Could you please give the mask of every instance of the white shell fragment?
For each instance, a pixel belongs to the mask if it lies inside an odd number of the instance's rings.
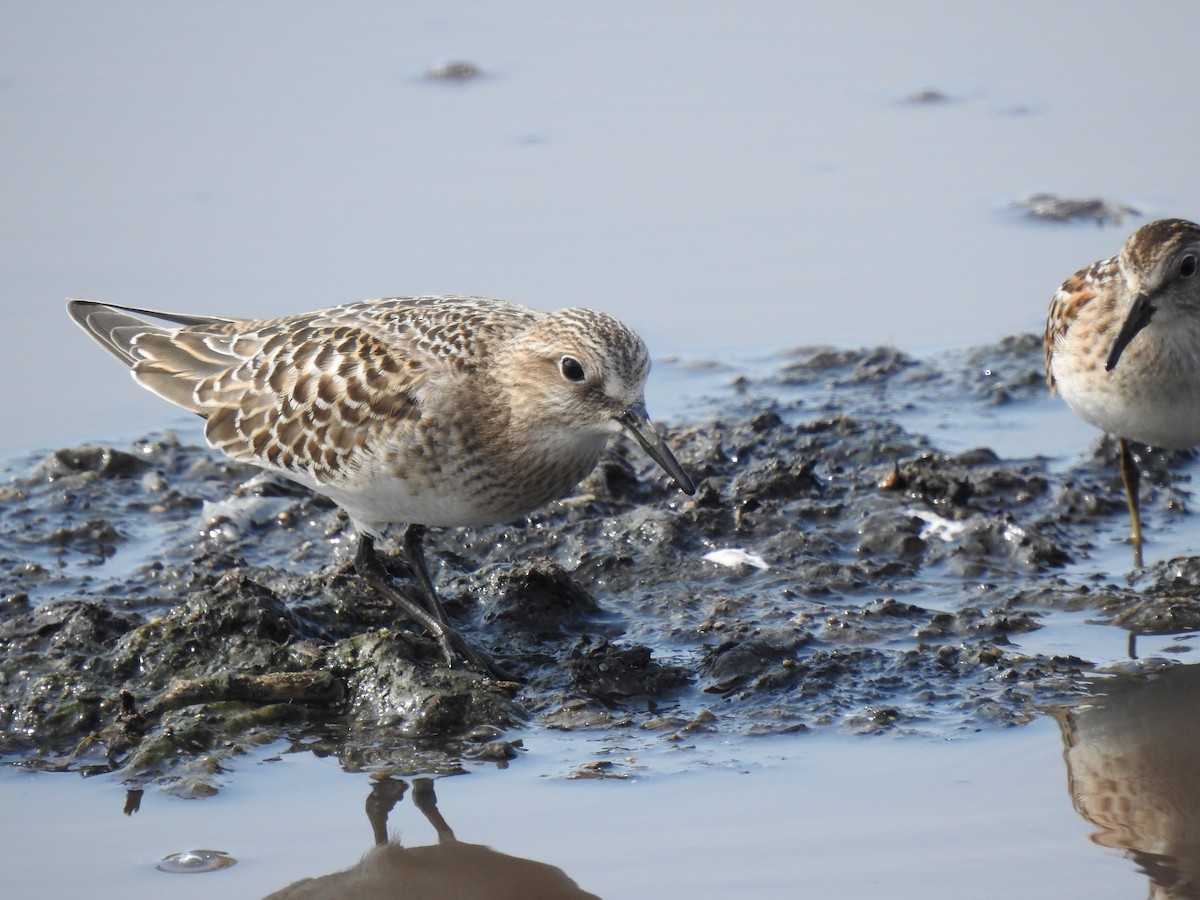
[[[946,542],[951,542],[957,539],[966,529],[965,523],[948,519],[926,510],[911,509],[906,512],[926,523],[919,536],[923,541],[934,537]]]
[[[764,571],[770,568],[769,564],[765,561],[761,555],[738,548],[723,548],[705,553],[702,559],[725,567],[736,568],[747,566],[753,567]]]

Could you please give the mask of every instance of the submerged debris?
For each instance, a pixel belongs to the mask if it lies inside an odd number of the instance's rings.
[[[947,93],[935,88],[927,88],[915,91],[905,98],[905,102],[913,104],[936,104],[948,102],[951,98]]]
[[[1120,203],[1110,202],[1098,197],[1086,198],[1069,198],[1047,193],[1037,193],[1013,202],[1012,206],[1022,211],[1030,218],[1052,221],[1067,221],[1078,220],[1093,221],[1098,225],[1121,225],[1127,216],[1141,216],[1140,212],[1132,206]]]
[[[463,82],[483,77],[484,73],[482,69],[474,63],[463,60],[452,60],[435,64],[426,69],[425,76],[429,79],[438,81]]]

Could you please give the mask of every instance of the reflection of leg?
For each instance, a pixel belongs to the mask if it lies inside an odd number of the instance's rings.
[[[1123,483],[1125,487],[1132,528],[1132,536],[1134,567],[1141,568],[1143,564],[1142,539],[1139,504],[1140,471],[1126,440],[1119,437],[1120,465]]]
[[[457,841],[453,831],[438,810],[433,779],[428,777],[414,778],[413,793],[413,802],[423,814],[438,833],[439,843],[451,843]]]
[[[365,804],[366,812],[372,827],[375,843],[381,845],[388,842],[387,821],[391,810],[403,797],[408,787],[407,782],[389,777],[384,777],[374,782]]]
[[[360,536],[355,559],[355,567],[359,574],[389,600],[399,607],[415,622],[420,625],[438,641],[447,665],[452,667],[455,658],[449,635],[453,633],[424,608],[404,595],[396,589],[376,553],[373,538],[364,532]]]
[[[143,789],[129,789],[127,791],[125,803],[123,811],[125,815],[129,816],[139,811],[143,793]]]

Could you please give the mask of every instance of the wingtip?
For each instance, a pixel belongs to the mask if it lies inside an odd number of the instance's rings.
[[[69,316],[79,325],[89,331],[86,320],[91,311],[95,308],[104,305],[93,301],[86,300],[79,298],[67,298],[66,303],[66,310]]]

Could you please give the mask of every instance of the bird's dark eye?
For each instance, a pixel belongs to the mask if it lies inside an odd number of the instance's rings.
[[[1179,269],[1179,273],[1182,278],[1190,278],[1197,272],[1197,258],[1193,255],[1189,255],[1184,257],[1181,261]]]
[[[569,356],[563,356],[560,361],[559,365],[562,376],[569,381],[574,382],[582,382],[585,378],[585,372],[581,363],[573,357]]]

